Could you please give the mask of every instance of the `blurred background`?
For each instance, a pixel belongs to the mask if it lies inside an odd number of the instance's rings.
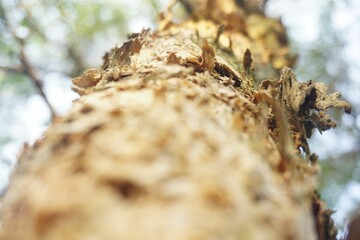
[[[77,95],[70,90],[72,77],[78,76],[87,68],[100,66],[105,52],[122,43],[127,38],[127,33],[138,32],[147,27],[155,29],[158,10],[164,10],[170,0],[135,0],[129,1],[117,0],[0,0],[0,194],[5,193],[11,171],[16,162],[16,157],[24,142],[32,143],[41,136],[51,120],[51,112],[41,94],[45,94],[54,111],[61,116],[66,112]],[[265,10],[268,15],[277,18],[281,18],[288,31],[292,50],[300,55],[295,70],[299,80],[306,81],[310,79],[327,83],[330,92],[340,91],[345,99],[353,104],[353,113],[347,116],[337,111],[331,112],[338,124],[337,129],[315,134],[310,142],[311,149],[319,155],[321,167],[319,192],[331,208],[335,210],[334,217],[342,235],[349,216],[359,208],[360,198],[360,23],[360,0],[269,0]],[[178,16],[184,16],[184,10],[177,6]],[[43,93],[39,92],[38,84],[43,84]]]

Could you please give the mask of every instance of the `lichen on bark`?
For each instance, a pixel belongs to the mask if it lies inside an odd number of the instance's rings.
[[[309,131],[315,126],[322,130],[332,126],[323,113],[330,107],[341,107],[350,110],[349,104],[339,99],[339,94],[327,95],[323,85],[315,83],[298,83],[290,68],[283,68],[278,80],[265,80],[258,88],[259,77],[265,73],[270,79],[276,79],[275,73],[279,64],[291,65],[294,59],[289,53],[284,31],[280,22],[267,18],[259,12],[246,12],[236,7],[234,1],[203,1],[214,6],[215,14],[202,9],[203,4],[188,6],[195,15],[184,23],[176,24],[163,13],[159,31],[145,30],[138,34],[134,34],[119,48],[115,48],[105,55],[102,68],[86,70],[83,75],[73,79],[73,89],[81,95],[68,114],[55,120],[40,140],[25,151],[20,159],[4,201],[1,216],[2,226],[0,237],[4,239],[140,239],[332,239],[330,221],[323,203],[314,195],[318,166],[310,162],[310,153],[306,159],[299,154],[300,147],[308,151],[306,140]],[[314,123],[309,130],[308,122]],[[267,44],[272,47],[266,51]]]

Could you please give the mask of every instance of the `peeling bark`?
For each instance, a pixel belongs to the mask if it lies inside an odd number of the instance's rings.
[[[132,36],[121,48],[116,48],[105,55],[103,68],[88,70],[79,77],[73,79],[73,89],[81,96],[65,116],[54,120],[42,139],[23,151],[2,206],[0,238],[9,240],[28,239],[238,239],[336,239],[330,213],[315,193],[318,167],[305,141],[314,127],[322,131],[335,126],[324,112],[330,107],[340,107],[350,112],[350,104],[339,99],[339,94],[327,95],[325,86],[320,83],[299,83],[290,68],[282,68],[279,80],[266,80],[258,87],[262,74],[274,79],[278,66],[292,65],[294,58],[289,54],[284,29],[280,22],[267,18],[259,12],[247,12],[236,7],[235,1],[208,0],[203,4],[187,6],[195,13],[189,21],[179,24],[172,23],[168,13],[164,14],[158,31],[145,30]],[[305,158],[300,155],[301,148],[308,154]],[[213,6],[211,13],[207,7]]]

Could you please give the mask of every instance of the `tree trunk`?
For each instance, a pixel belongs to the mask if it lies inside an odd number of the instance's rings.
[[[162,14],[158,30],[152,33],[147,30],[132,35],[122,46],[106,54],[104,66],[100,69],[89,69],[80,77],[73,79],[74,88],[81,96],[65,116],[54,120],[42,139],[38,140],[33,146],[24,148],[2,206],[0,238],[5,240],[62,239],[284,239],[335,239],[336,232],[333,227],[329,212],[314,192],[318,170],[315,154],[311,154],[306,141],[314,127],[322,131],[335,126],[324,111],[331,106],[350,110],[349,103],[339,100],[340,94],[326,94],[326,86],[320,83],[299,83],[290,68],[282,68],[279,80],[265,80],[259,86],[258,81],[266,77],[273,79],[281,66],[293,64],[294,58],[289,54],[285,32],[280,22],[267,18],[257,10],[238,3],[243,9],[238,8],[233,0],[182,1],[192,15],[191,19],[181,24],[173,24],[171,12]]]

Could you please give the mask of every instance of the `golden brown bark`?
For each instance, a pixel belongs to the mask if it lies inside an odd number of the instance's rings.
[[[0,238],[9,240],[28,239],[267,239],[332,239],[331,222],[322,202],[314,194],[318,169],[314,155],[310,153],[306,141],[314,127],[325,130],[335,125],[324,112],[331,106],[344,108],[350,112],[349,104],[339,99],[339,94],[326,95],[326,86],[316,83],[298,83],[290,68],[282,68],[280,79],[263,81],[259,88],[256,80],[262,73],[273,79],[277,67],[291,64],[294,60],[289,54],[283,27],[279,22],[269,19],[258,13],[248,13],[236,8],[235,2],[210,0],[191,7],[197,15],[185,23],[173,24],[169,12],[163,15],[157,32],[144,31],[134,35],[122,46],[107,54],[103,68],[87,70],[81,77],[73,79],[74,89],[81,95],[68,114],[55,120],[42,138],[33,146],[24,150],[3,203]],[[214,12],[202,8],[211,5]],[[300,148],[307,154],[302,157],[299,152]]]

